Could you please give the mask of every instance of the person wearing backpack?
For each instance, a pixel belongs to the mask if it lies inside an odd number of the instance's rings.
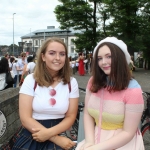
[[[25,79],[21,87],[19,97],[19,109],[20,119],[23,127],[20,134],[13,146],[12,150],[28,149],[29,150],[45,150],[54,149],[56,150],[69,149],[77,144],[66,137],[62,136],[63,132],[64,132],[72,126],[76,118],[78,107],[78,99],[79,95],[78,84],[75,78],[71,77],[70,68],[68,58],[68,54],[67,47],[61,39],[57,38],[52,38],[46,40],[38,51],[37,56],[37,62],[35,68],[34,73],[28,75]]]

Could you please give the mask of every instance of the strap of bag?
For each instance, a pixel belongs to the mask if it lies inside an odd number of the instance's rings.
[[[37,82],[35,80],[34,86],[33,90],[34,88],[34,92],[37,86]]]
[[[70,82],[68,83],[69,93],[71,92],[71,86]]]
[[[104,94],[103,88],[100,95],[100,107],[99,114],[100,112],[99,117],[99,122],[98,126],[99,124],[98,131],[98,138],[97,142],[100,143],[101,129],[102,118],[103,108]]]

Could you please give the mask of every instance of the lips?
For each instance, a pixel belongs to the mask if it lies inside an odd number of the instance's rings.
[[[53,62],[53,65],[60,65],[62,63],[58,62]]]
[[[106,70],[110,69],[110,65],[109,67],[103,67],[104,70]]]

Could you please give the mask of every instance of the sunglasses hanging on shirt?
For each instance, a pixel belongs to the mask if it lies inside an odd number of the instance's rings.
[[[54,98],[50,98],[49,103],[52,107],[53,106],[56,104],[56,100]],[[51,89],[49,93],[51,95],[49,96],[53,96],[52,97],[56,95],[56,90],[55,89]]]

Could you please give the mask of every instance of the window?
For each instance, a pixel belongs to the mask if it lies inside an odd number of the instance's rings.
[[[35,40],[35,46],[38,46],[38,40]]]
[[[75,39],[71,39],[71,45],[74,45],[73,40]]]
[[[41,40],[41,46],[43,44],[44,40]]]
[[[74,53],[74,46],[71,46],[71,53]]]

